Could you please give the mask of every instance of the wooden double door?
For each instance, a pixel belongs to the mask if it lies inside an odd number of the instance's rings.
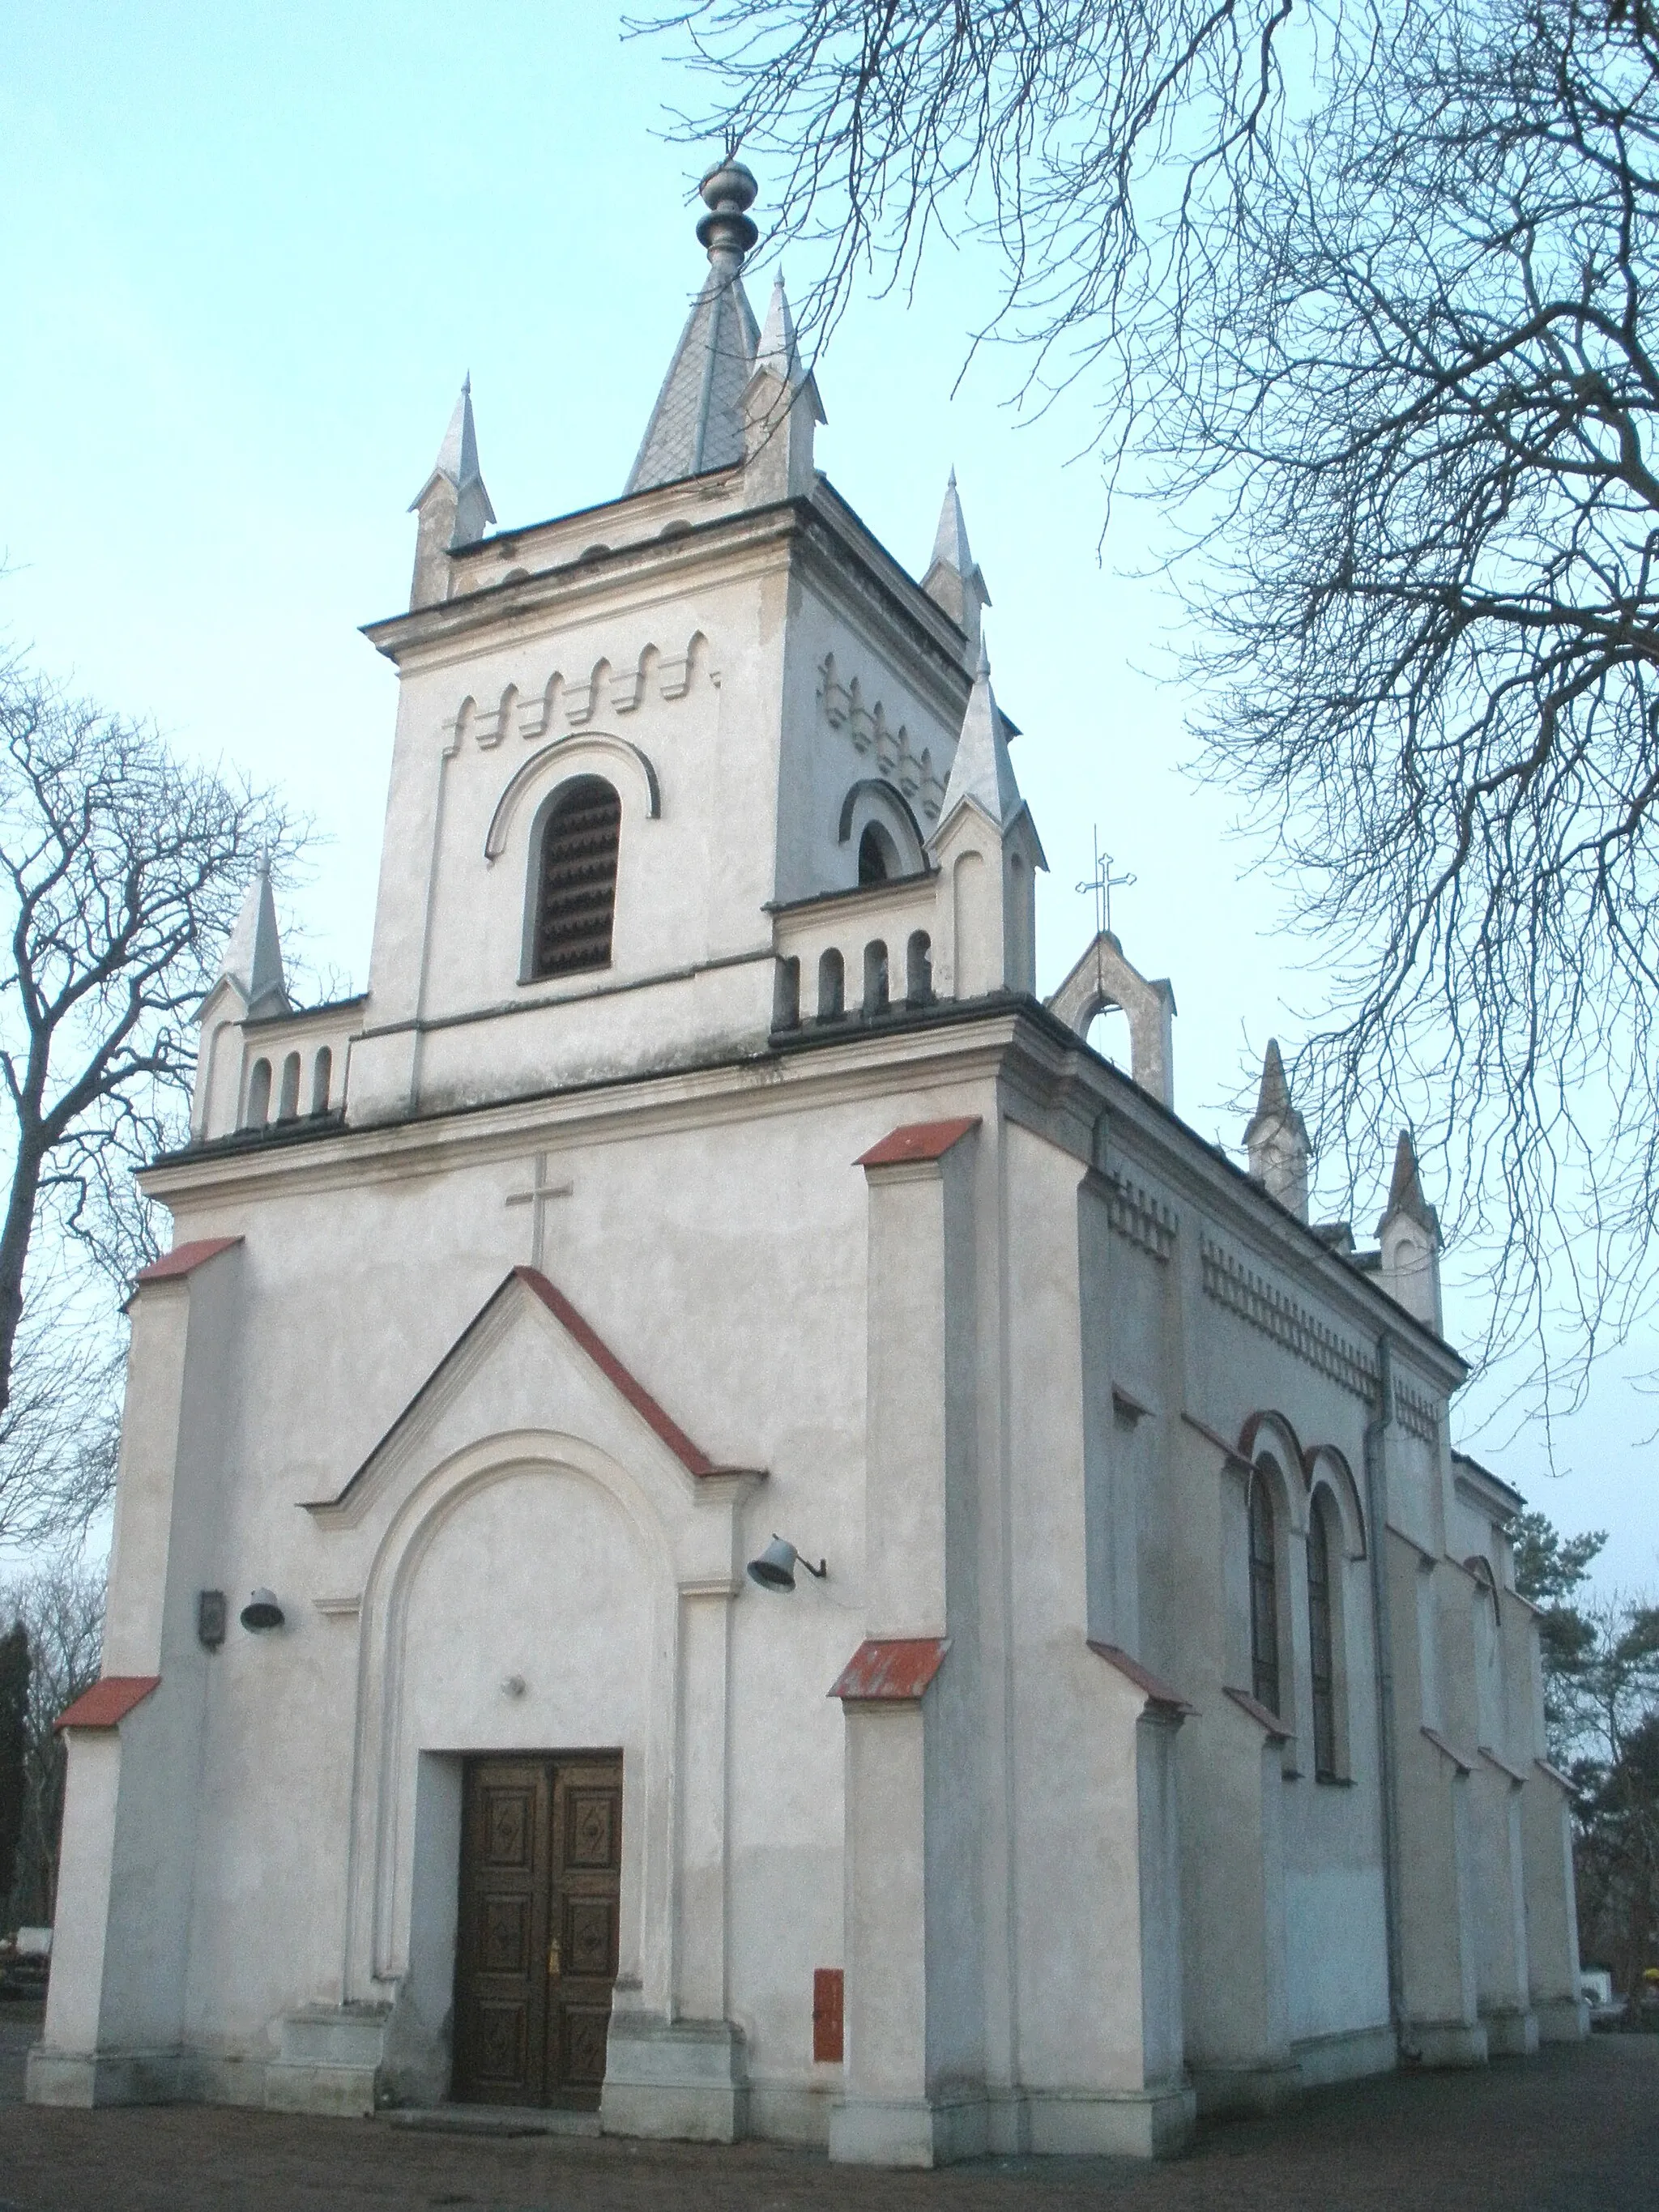
[[[472,1759],[465,1769],[454,2015],[453,2096],[458,2100],[515,2105],[597,2106],[603,2081],[612,1991],[617,1973],[623,1776],[620,1752],[582,1753]]]

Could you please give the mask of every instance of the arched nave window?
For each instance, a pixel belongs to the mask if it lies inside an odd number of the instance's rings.
[[[611,961],[621,815],[620,796],[609,782],[593,775],[574,778],[556,793],[544,817],[536,861],[538,874],[531,975],[533,980],[605,967]]]
[[[1281,1712],[1275,1517],[1268,1477],[1258,1468],[1250,1478],[1248,1506],[1249,1561],[1252,1695],[1274,1716]]]
[[[1316,1493],[1310,1510],[1308,1532],[1307,1567],[1313,1744],[1316,1779],[1338,1779],[1337,1694],[1334,1622],[1335,1610],[1330,1504],[1323,1495]]]

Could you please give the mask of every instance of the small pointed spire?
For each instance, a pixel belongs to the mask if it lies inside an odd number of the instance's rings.
[[[1275,1199],[1305,1222],[1309,1212],[1309,1140],[1305,1122],[1292,1103],[1278,1040],[1270,1037],[1266,1049],[1255,1111],[1245,1131],[1244,1140],[1249,1156],[1249,1174]]]
[[[221,962],[220,976],[234,983],[247,1002],[249,1014],[254,1017],[286,1011],[289,1004],[268,859],[250,884]]]
[[[949,471],[946,490],[939,519],[933,554],[933,565],[944,564],[965,580],[975,574],[975,568],[969,542],[954,465]]]
[[[453,582],[448,554],[457,547],[476,543],[496,518],[480,471],[469,371],[461,388],[433,470],[410,507],[419,518],[410,596],[411,609],[436,605],[447,598]]]
[[[761,331],[754,362],[754,375],[771,374],[791,392],[805,388],[810,389],[815,419],[821,423],[826,421],[814,378],[804,369],[799,356],[795,328],[787,298],[783,274],[781,268],[775,275],[765,322]]]
[[[975,675],[934,835],[935,841],[958,805],[971,800],[1003,831],[1024,808],[1008,751],[1004,721],[992,688],[988,653],[981,638]]]
[[[1413,1142],[1409,1131],[1402,1130],[1399,1134],[1387,1206],[1378,1225],[1378,1235],[1396,1217],[1403,1216],[1413,1221],[1439,1242],[1437,1213],[1427,1202],[1424,1193]]]
[[[931,562],[921,586],[968,637],[969,653],[976,653],[980,641],[983,609],[991,604],[989,591],[970,550],[955,470],[951,466],[938,523]]]
[[[1283,1115],[1290,1108],[1290,1095],[1279,1046],[1276,1038],[1269,1038],[1266,1049],[1256,1108],[1256,1119],[1269,1115]]]
[[[791,389],[803,381],[793,319],[787,299],[781,267],[775,274],[767,313],[756,355],[755,371],[772,374]]]
[[[1437,1213],[1424,1194],[1414,1146],[1408,1130],[1399,1135],[1387,1207],[1376,1227],[1381,1246],[1377,1262],[1380,1286],[1401,1306],[1438,1335],[1443,1330],[1439,1255],[1442,1243]]]
[[[431,474],[410,505],[410,512],[418,512],[441,479],[455,494],[456,506],[452,546],[472,543],[483,536],[485,526],[497,520],[480,469],[469,370],[465,376]]]

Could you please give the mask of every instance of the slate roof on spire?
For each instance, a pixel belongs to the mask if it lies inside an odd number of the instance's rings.
[[[1378,1224],[1378,1235],[1386,1223],[1402,1212],[1439,1239],[1437,1213],[1427,1202],[1422,1188],[1419,1166],[1410,1131],[1401,1130],[1398,1138],[1394,1169],[1386,1209]]]
[[[981,646],[979,662],[933,837],[935,841],[959,805],[970,800],[1005,832],[1022,811],[1030,818],[1017,782],[1007,748],[1007,726],[994,696],[988,655]]]
[[[288,1003],[283,966],[268,863],[263,865],[249,886],[222,959],[220,975],[234,983],[247,1002],[249,1013],[255,1016],[287,1010]]]
[[[497,520],[480,471],[469,372],[465,380],[433,469],[410,507],[410,513],[420,507],[435,480],[445,478],[463,497],[470,521],[481,515],[476,529],[468,531],[468,538],[481,535],[484,522],[494,523]],[[474,495],[469,502],[464,496],[471,491]]]
[[[727,162],[709,173],[699,189],[711,211],[698,224],[698,236],[708,252],[710,272],[691,308],[625,487],[624,495],[732,465],[744,458],[743,394],[754,369],[761,335],[740,278],[743,258],[758,234],[745,211],[756,195],[755,179],[739,164]]]

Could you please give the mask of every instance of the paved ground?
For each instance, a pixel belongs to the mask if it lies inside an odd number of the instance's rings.
[[[195,2106],[70,2114],[11,2106],[0,2109],[0,2212],[348,2212],[448,2207],[567,2212],[1615,2212],[1659,2206],[1659,2037],[1616,2037],[1468,2075],[1397,2078],[1316,2094],[1291,2116],[1208,2130],[1188,2160],[1156,2168],[1108,2160],[988,2161],[925,2175],[832,2169],[822,2157],[754,2144],[724,2149],[538,2138],[488,2142],[395,2131],[377,2122],[332,2122]],[[37,2031],[0,2014],[0,2057]]]

